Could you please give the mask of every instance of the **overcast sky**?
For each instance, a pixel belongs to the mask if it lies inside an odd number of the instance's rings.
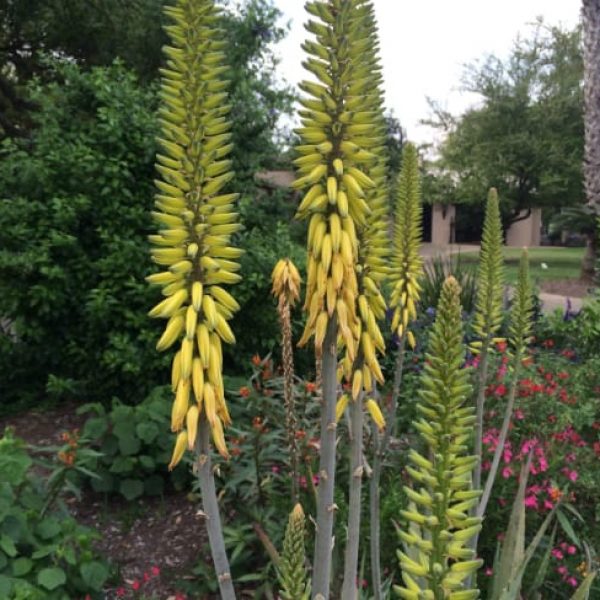
[[[439,101],[443,107],[455,113],[460,112],[475,101],[475,97],[459,92],[462,65],[491,53],[506,57],[518,32],[527,32],[527,25],[541,15],[548,24],[572,27],[579,21],[581,0],[374,0],[379,25],[387,107],[400,119],[411,140],[418,142],[432,141],[432,130],[419,125],[419,120],[429,116],[427,96]],[[290,33],[277,49],[282,61],[280,68],[282,77],[291,84],[296,84],[306,76],[301,65],[303,54],[300,45],[308,35],[302,26],[308,15],[304,10],[304,0],[274,0],[284,15],[283,20],[292,22]]]

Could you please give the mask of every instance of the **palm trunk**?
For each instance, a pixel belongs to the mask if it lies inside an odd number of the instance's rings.
[[[584,93],[585,111],[584,115],[585,129],[584,179],[587,202],[596,209],[596,214],[600,214],[600,0],[583,0],[583,7],[582,11],[584,39]]]

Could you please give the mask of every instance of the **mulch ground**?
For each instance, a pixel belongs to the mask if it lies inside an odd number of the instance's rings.
[[[560,295],[567,297],[578,298],[582,298],[588,295],[592,287],[592,283],[590,281],[586,281],[579,279],[564,279],[560,280],[542,281],[540,285],[543,292]]]
[[[174,599],[177,591],[171,583],[190,572],[205,544],[205,536],[197,501],[185,493],[171,494],[161,498],[144,498],[130,503],[119,497],[112,497],[86,492],[80,502],[75,498],[69,498],[67,504],[74,517],[80,522],[98,532],[101,536],[97,543],[98,550],[109,559],[119,572],[119,581],[108,592],[107,598],[115,598],[118,587],[125,589],[127,599],[133,597],[133,590],[140,584],[140,589],[136,597],[143,592],[145,596],[162,600]],[[8,426],[14,429],[15,435],[35,446],[59,445],[61,432],[81,427],[86,416],[76,415],[76,407],[67,405],[41,411],[32,411],[19,415],[0,419],[0,433]],[[156,566],[161,572],[157,574]]]

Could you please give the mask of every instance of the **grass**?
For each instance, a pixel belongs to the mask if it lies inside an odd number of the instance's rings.
[[[545,247],[537,247],[529,249],[531,276],[533,281],[548,281],[580,278],[581,264],[585,248]],[[518,248],[504,248],[505,268],[506,279],[508,283],[515,283],[517,279],[519,262],[522,250]],[[466,252],[461,255],[461,261],[465,264],[476,264],[478,259],[478,252]]]

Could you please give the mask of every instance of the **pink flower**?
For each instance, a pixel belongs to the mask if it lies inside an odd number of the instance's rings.
[[[531,508],[537,509],[538,507],[537,499],[534,495],[530,495],[525,498],[524,503],[526,507]]]
[[[126,592],[124,588],[123,587],[119,587],[116,591],[116,596],[120,598],[125,596]]]
[[[511,476],[513,475],[513,471],[511,467],[509,466],[507,466],[502,469],[502,474],[503,478],[507,479]]]
[[[562,551],[560,549],[556,548],[553,548],[551,552],[552,556],[558,560],[563,560],[564,556]]]
[[[553,506],[554,506],[552,502],[550,500],[546,499],[545,501],[544,499],[544,508],[548,510],[552,510]]]
[[[548,464],[547,460],[545,457],[541,457],[539,460],[539,468],[540,472],[544,472],[547,470],[549,465]]]
[[[520,420],[522,420],[526,417],[521,409],[517,409],[514,413],[515,419]]]
[[[573,545],[569,545],[567,548],[567,552],[569,555],[573,555],[576,554],[577,550],[575,546]]]
[[[557,572],[562,575],[566,575],[568,572],[568,571],[567,567],[563,565],[557,568]]]
[[[574,577],[570,577],[567,579],[567,583],[573,587],[577,587],[578,583],[576,578]]]
[[[487,567],[484,572],[485,575],[488,576],[492,576],[493,574],[493,569],[491,567]]]
[[[280,472],[280,467],[277,465],[273,465],[271,468],[272,473],[277,474]]]
[[[157,566],[152,566],[150,570],[152,575],[155,577],[159,576],[160,574],[160,568]]]
[[[137,579],[133,581],[131,585],[132,589],[136,591],[140,589],[141,585],[139,581]]]

